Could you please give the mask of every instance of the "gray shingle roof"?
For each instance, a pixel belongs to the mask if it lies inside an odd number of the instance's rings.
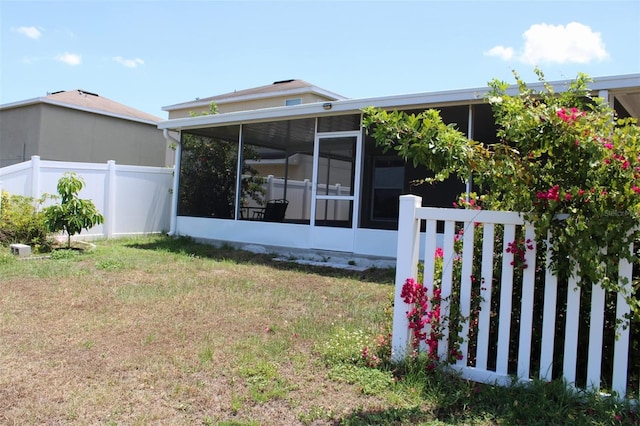
[[[87,110],[103,111],[107,113],[143,120],[154,121],[158,122],[165,120],[158,117],[119,103],[109,99],[87,91],[81,90],[70,90],[57,92],[47,95],[45,99],[64,104],[74,105]]]
[[[239,90],[204,98],[199,98],[194,101],[190,101],[176,104],[161,108],[167,111],[189,107],[196,105],[206,105],[211,102],[220,103],[228,103],[238,101],[243,101],[262,98],[267,98],[271,96],[281,96],[290,94],[313,93],[317,94],[332,100],[342,100],[347,98],[343,96],[321,88],[302,80],[296,79],[289,79],[275,82],[271,84],[243,90]]]

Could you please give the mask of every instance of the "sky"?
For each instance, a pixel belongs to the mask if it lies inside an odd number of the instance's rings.
[[[266,1],[92,0],[62,1],[0,0],[0,105],[41,97],[55,91],[82,89],[165,119],[169,116],[161,107],[295,78],[350,98],[364,98],[485,87],[493,78],[514,83],[513,70],[527,82],[538,81],[533,69],[540,68],[548,81],[572,79],[581,73],[596,77],[640,73],[640,0],[425,1]]]

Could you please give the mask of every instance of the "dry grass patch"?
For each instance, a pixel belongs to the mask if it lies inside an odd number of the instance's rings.
[[[348,275],[342,272],[273,264],[265,257],[156,237],[142,239],[99,242],[91,253],[67,259],[0,262],[0,306],[0,424],[97,424],[214,424],[225,421],[265,424],[327,423],[360,408],[374,409],[382,403],[377,397],[363,395],[356,386],[332,380],[315,349],[316,343],[327,338],[338,324],[368,330],[388,301],[391,286],[381,285],[379,277]]]

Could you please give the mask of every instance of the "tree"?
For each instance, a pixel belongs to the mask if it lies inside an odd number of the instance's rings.
[[[592,81],[584,74],[579,74],[564,92],[558,94],[544,79],[543,72],[535,69],[543,88],[539,91],[532,90],[514,73],[519,90],[517,95],[507,95],[508,83],[496,80],[489,83],[490,90],[486,98],[493,108],[499,142],[490,146],[469,140],[452,126],[443,125],[436,110],[431,110],[415,115],[365,108],[365,125],[378,144],[388,149],[394,149],[404,158],[433,169],[438,181],[453,173],[463,181],[471,177],[483,195],[480,199],[486,209],[522,211],[528,221],[535,223],[538,241],[543,244],[549,234],[548,246],[552,253],[551,266],[556,273],[569,273],[579,269],[580,284],[600,283],[606,291],[621,291],[617,276],[617,259],[636,261],[636,256],[629,250],[630,244],[639,239],[640,197],[640,130],[636,119],[619,119],[604,99],[591,97],[588,83]],[[624,294],[634,313],[640,317],[640,303],[632,291]]]
[[[71,172],[67,172],[58,180],[57,187],[57,191],[61,198],[60,205],[49,206],[43,210],[45,217],[45,222],[49,231],[54,232],[64,231],[67,235],[67,247],[71,248],[71,236],[81,233],[82,229],[88,229],[104,222],[104,217],[100,214],[91,200],[84,200],[79,198],[78,194],[85,184],[84,180],[79,176]]]

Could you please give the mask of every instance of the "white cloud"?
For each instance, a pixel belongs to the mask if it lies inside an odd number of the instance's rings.
[[[32,39],[38,39],[41,37],[42,33],[39,29],[33,26],[27,27],[23,26],[16,28],[16,32],[25,36]]]
[[[59,55],[55,57],[56,60],[67,64],[72,66],[76,66],[80,64],[82,60],[80,55],[66,52],[63,54]]]
[[[484,52],[485,57],[486,56],[496,56],[502,59],[503,60],[510,60],[513,56],[514,52],[513,48],[509,47],[500,46],[496,46],[494,47],[488,51]]]
[[[513,56],[519,61],[527,64],[538,65],[545,63],[588,63],[592,61],[602,61],[609,57],[600,33],[594,31],[588,26],[575,22],[565,25],[534,24],[523,33],[524,45],[520,54],[514,55],[514,49],[510,47],[496,46],[483,54],[490,56],[496,56],[508,61]]]
[[[522,61],[531,64],[537,64],[546,62],[557,63],[586,63],[596,60],[600,61],[609,57],[599,33],[595,32],[589,27],[573,21],[566,26],[558,25],[558,26],[543,24],[532,25],[524,34],[525,44]]]
[[[131,68],[135,68],[139,66],[144,64],[143,60],[139,58],[130,59],[126,59],[120,56],[117,56],[113,58],[114,61],[126,67]]]

